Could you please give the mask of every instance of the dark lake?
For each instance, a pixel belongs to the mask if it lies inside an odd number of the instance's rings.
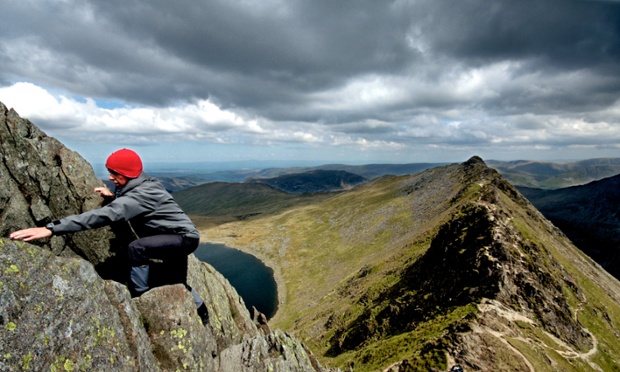
[[[228,247],[223,244],[205,243],[201,243],[198,248],[194,253],[199,260],[206,262],[210,264],[227,279],[236,290],[244,301],[251,314],[252,305],[269,319],[275,315],[277,308],[277,286],[273,274],[273,270],[265,265],[264,263],[254,256],[233,248]]]

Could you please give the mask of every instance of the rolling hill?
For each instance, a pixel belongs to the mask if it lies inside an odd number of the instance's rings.
[[[216,225],[226,222],[255,218],[275,214],[292,207],[315,202],[325,199],[328,195],[323,194],[301,195],[292,194],[278,190],[268,185],[261,184],[213,182],[178,191],[173,194],[175,199],[192,218],[202,224]]]
[[[260,183],[272,186],[276,189],[293,194],[297,194],[339,191],[349,189],[367,181],[367,179],[358,175],[344,171],[338,170],[327,170],[319,169],[302,173],[286,174],[271,178],[252,178],[245,181],[251,183]]]

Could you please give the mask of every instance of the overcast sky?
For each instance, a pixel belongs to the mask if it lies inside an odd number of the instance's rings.
[[[497,160],[531,159],[550,160],[620,157],[620,1],[513,0],[415,0],[409,1],[347,0],[240,0],[122,0],[0,0],[0,101],[93,163],[102,162],[113,151],[124,146],[137,150],[147,162],[272,160],[360,163],[461,162],[474,155]]]

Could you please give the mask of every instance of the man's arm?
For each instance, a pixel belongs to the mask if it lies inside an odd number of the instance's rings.
[[[36,227],[34,228],[29,228],[17,231],[10,234],[10,238],[16,240],[22,240],[26,242],[34,240],[46,238],[52,236],[52,230],[45,227]]]
[[[29,228],[16,231],[10,234],[9,238],[16,240],[22,240],[26,242],[40,239],[47,238],[53,235],[53,229],[52,225],[47,227],[41,227]],[[114,194],[110,190],[105,187],[99,187],[94,189],[94,191],[104,197],[114,197]]]

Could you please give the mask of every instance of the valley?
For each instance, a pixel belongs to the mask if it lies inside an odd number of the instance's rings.
[[[255,255],[272,268],[278,285],[279,310],[269,325],[290,331],[309,345],[326,365],[363,371],[410,364],[446,370],[451,362],[482,369],[501,367],[516,370],[554,370],[559,366],[580,370],[613,365],[618,356],[611,346],[618,333],[620,299],[618,282],[584,256],[511,186],[477,157],[468,162],[436,167],[411,175],[383,176],[346,191],[294,198],[272,191],[256,199],[256,203],[239,203],[244,213],[232,212],[216,223],[217,204],[226,205],[226,199],[213,193],[209,212],[191,213],[206,240],[223,243]]]

